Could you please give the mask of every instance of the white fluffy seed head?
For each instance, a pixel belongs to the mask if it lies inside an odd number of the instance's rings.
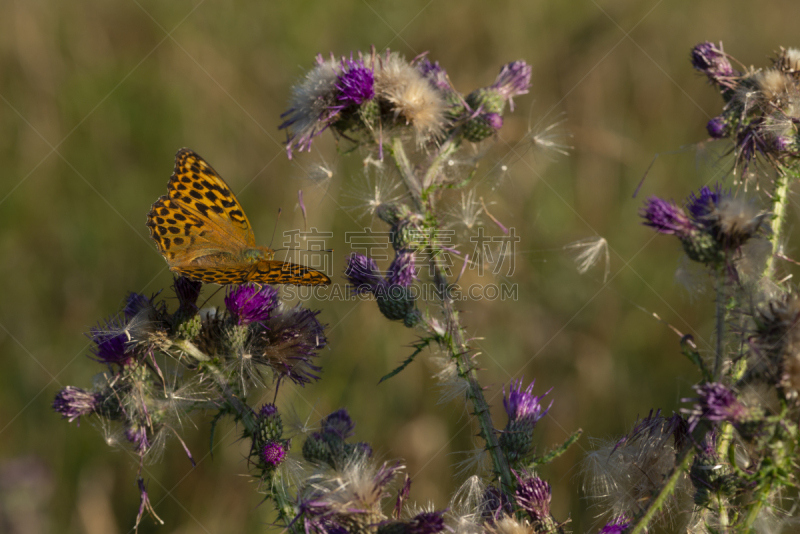
[[[520,521],[515,518],[508,516],[503,517],[490,526],[487,525],[486,532],[490,534],[535,534],[535,530],[527,520]]]
[[[446,105],[441,95],[419,72],[396,52],[382,58],[376,66],[375,77],[375,91],[377,96],[389,102],[394,110],[395,119],[412,127],[416,135],[417,143],[422,144],[441,135],[444,128]]]
[[[296,139],[310,139],[316,134],[320,124],[319,120],[336,102],[337,91],[335,86],[337,81],[339,62],[332,57],[330,59],[319,61],[315,67],[308,71],[302,81],[293,86],[287,114],[287,124]]]

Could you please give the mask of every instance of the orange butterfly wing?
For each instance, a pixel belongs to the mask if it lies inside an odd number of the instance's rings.
[[[233,193],[223,179],[201,156],[186,148],[177,151],[174,170],[168,185],[168,194],[159,198],[152,206],[147,218],[151,236],[172,271],[206,283],[237,284],[249,281],[274,284],[287,283],[302,285],[330,284],[330,279],[322,273],[304,266],[273,260],[262,260],[254,264],[244,260],[243,251],[256,247],[254,234],[244,211]]]

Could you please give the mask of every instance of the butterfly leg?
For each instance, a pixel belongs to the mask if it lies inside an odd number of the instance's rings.
[[[258,264],[255,264],[246,275],[244,279],[244,283],[254,283],[256,287],[257,287],[259,291],[264,287],[257,279],[258,269]]]

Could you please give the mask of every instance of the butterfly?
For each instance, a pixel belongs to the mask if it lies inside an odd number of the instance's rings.
[[[198,281],[223,285],[251,282],[267,284],[328,285],[332,281],[323,273],[305,266],[273,259],[276,253],[270,248],[256,245],[254,234],[246,215],[232,191],[218,173],[201,157],[190,149],[183,148],[176,153],[174,170],[168,184],[168,194],[159,198],[152,206],[146,218],[151,237],[173,272]]]

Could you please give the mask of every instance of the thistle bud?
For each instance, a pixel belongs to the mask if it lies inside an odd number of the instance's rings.
[[[324,420],[322,424],[322,431],[325,433],[332,433],[336,435],[341,439],[344,440],[352,436],[354,431],[355,425],[346,409],[343,408],[328,415]]]
[[[533,431],[537,422],[549,411],[550,407],[545,409],[540,401],[548,392],[538,397],[532,395],[533,381],[526,389],[522,391],[522,378],[516,382],[511,382],[508,396],[504,398],[504,404],[509,420],[500,438],[500,445],[512,465],[526,458],[531,452],[531,447],[533,439]]]
[[[393,225],[397,224],[401,219],[407,215],[409,211],[407,207],[401,204],[400,205],[381,203],[376,209],[375,213],[379,218],[388,224]]]
[[[320,433],[314,431],[305,441],[302,448],[303,459],[313,464],[319,465],[324,463],[333,466],[332,456],[330,446]]]
[[[719,85],[727,78],[733,77],[736,73],[732,67],[730,62],[722,50],[711,42],[704,42],[695,46],[691,52],[691,59],[693,67],[697,70],[705,74],[711,82]]]
[[[79,425],[81,416],[86,416],[96,412],[102,403],[102,395],[98,393],[94,393],[72,386],[68,386],[57,393],[52,405],[53,409],[71,422],[77,419]]]
[[[405,249],[417,250],[424,246],[425,241],[425,237],[421,229],[421,222],[418,216],[411,216],[407,215],[394,223],[390,231],[390,237],[392,241],[393,248],[397,251]]]
[[[476,143],[484,140],[494,134],[502,128],[503,124],[503,117],[498,113],[493,112],[489,113],[482,113],[475,116],[465,122],[463,132],[464,138],[471,142]]]
[[[282,437],[283,429],[282,420],[274,404],[265,404],[258,413],[258,438],[261,443],[265,443],[280,440]]]
[[[721,139],[726,137],[730,134],[731,126],[730,121],[724,115],[720,115],[709,120],[706,127],[709,135],[715,139]]]
[[[400,285],[390,285],[385,287],[375,295],[381,313],[390,320],[402,320],[407,327],[415,326],[422,319],[416,307],[416,297],[408,288]]]
[[[518,506],[527,512],[532,522],[538,525],[537,532],[556,532],[555,524],[550,514],[551,490],[550,484],[536,476],[524,471],[518,472],[514,472],[517,482],[517,487],[515,491],[515,496]]]
[[[501,92],[492,87],[475,90],[466,97],[466,102],[473,111],[479,111],[483,114],[497,114],[502,115],[506,100],[503,96]]]

